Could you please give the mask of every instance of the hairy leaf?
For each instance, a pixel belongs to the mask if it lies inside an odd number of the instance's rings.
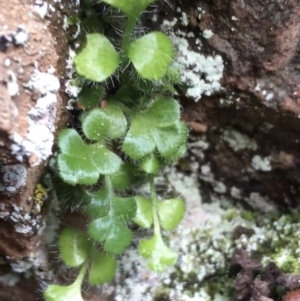
[[[152,130],[153,136],[156,143],[157,148],[162,157],[167,158],[168,158],[177,153],[184,142],[186,141],[187,137],[187,129],[186,125],[182,122],[178,122],[174,124],[163,128],[157,128]]]
[[[136,201],[132,198],[122,198],[114,196],[110,201],[110,210],[109,214],[104,217],[95,220],[90,223],[88,228],[88,232],[91,238],[95,240],[100,242],[104,242],[104,250],[110,253],[115,254],[121,254],[124,250],[130,243],[132,239],[132,234],[125,224],[129,220],[133,219],[136,213]]]
[[[87,42],[85,46],[78,55],[77,54],[74,60],[75,68],[78,73],[79,74],[92,81],[101,82],[105,80],[113,74],[116,70],[119,63],[119,56],[117,52],[113,46],[110,42],[104,35],[97,33],[87,34]]]
[[[124,140],[123,145],[123,150],[125,154],[126,154],[133,159],[139,159],[152,152],[155,148],[155,144],[151,135],[149,131],[149,128],[142,124],[133,120],[130,128]]]
[[[177,254],[166,246],[160,236],[156,235],[149,239],[145,239],[140,242],[138,250],[141,256],[148,260],[148,267],[152,270],[159,272],[163,272],[169,267],[175,264],[177,260]]]
[[[110,216],[107,216],[102,218],[94,220],[89,225],[88,230],[89,236],[95,240],[95,241],[104,242],[104,250],[109,253],[118,255],[124,252],[125,248],[129,246],[129,245],[132,240],[132,233],[118,218],[114,218]]]
[[[141,165],[142,171],[143,169],[146,173],[153,174],[157,173],[158,171],[162,166],[161,161],[157,159],[155,155],[153,153],[142,160]]]
[[[96,183],[100,174],[111,174],[116,172],[120,167],[122,162],[119,157],[100,144],[86,145],[78,133],[73,129],[66,129],[61,131],[58,138],[58,145],[62,152],[58,156],[58,166],[60,174],[64,181],[72,185],[79,184],[91,185]]]
[[[152,32],[138,39],[129,45],[128,56],[137,71],[143,78],[151,80],[158,80],[163,78],[166,74],[174,56],[174,52],[171,40],[162,32]]]
[[[117,262],[115,258],[110,255],[106,254],[102,252],[98,252],[93,255],[93,257],[91,267],[89,273],[89,283],[92,285],[101,285],[108,282],[112,281],[114,277],[116,270],[117,266]]]
[[[80,92],[78,96],[78,103],[82,105],[84,109],[90,110],[91,109],[98,108],[102,100],[104,99],[105,95],[105,91],[104,87],[96,88],[95,87],[91,88],[84,86]]]
[[[121,138],[125,134],[127,126],[127,122],[125,117],[122,111],[116,105],[112,104],[108,104],[105,109],[100,109],[98,108],[91,111],[84,119],[82,126],[83,131],[87,138],[94,140],[114,139]]]
[[[142,174],[141,174],[140,170],[137,169],[137,166],[129,162],[125,162],[117,172],[111,175],[110,176],[111,181],[114,188],[117,189],[121,190],[130,188],[134,185],[141,182],[142,178]]]
[[[183,201],[183,200],[177,198],[175,199],[164,200],[158,204],[158,212],[161,226],[166,230],[171,230],[177,227],[181,221],[184,216],[185,212],[185,205]]]
[[[114,197],[112,200],[112,204],[114,216],[118,216],[121,220],[126,222],[131,220],[135,217],[136,213],[137,207],[135,200],[133,197]]]
[[[155,127],[164,127],[169,126],[179,121],[180,119],[180,106],[178,102],[174,99],[166,97],[160,97],[156,99],[155,99],[141,115],[141,118],[152,124],[152,126],[155,125]]]
[[[157,148],[161,156],[166,159],[171,159],[172,156],[176,156],[179,150],[186,140],[187,136],[187,128],[184,123],[180,122],[180,107],[176,100],[164,97],[161,97],[156,99],[144,110],[132,116],[131,125],[123,143],[123,152],[133,159],[141,159],[150,154]],[[146,164],[150,161],[145,161],[142,167],[146,172],[151,172],[151,169],[147,169],[152,166]]]
[[[81,233],[77,230],[70,228],[66,228],[60,233],[58,243],[59,245],[60,255],[65,264],[71,267],[76,267],[80,265],[88,258],[91,247],[90,243],[86,238],[84,234]]]
[[[93,192],[90,195],[90,199],[89,203],[85,205],[84,210],[84,212],[90,216],[95,217],[101,217],[109,213],[110,203],[109,194],[107,189],[104,189],[104,190]]]
[[[73,284],[68,286],[54,285],[53,284],[49,285],[48,286],[44,292],[44,297],[46,301],[71,301],[69,300],[76,301],[84,301],[84,300],[81,295],[81,285],[78,283],[74,282]]]
[[[150,228],[152,224],[153,220],[152,210],[152,206],[151,201],[147,199],[142,196],[136,196],[135,198],[137,205],[137,210],[135,218],[134,217],[134,222],[136,223],[140,226],[144,228]]]

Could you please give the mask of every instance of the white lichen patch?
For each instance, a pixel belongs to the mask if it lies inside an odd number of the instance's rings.
[[[49,70],[48,72],[42,72],[35,70],[29,82],[24,87],[39,93],[40,96],[36,102],[36,105],[27,113],[27,119],[29,126],[25,137],[21,137],[18,133],[14,133],[9,137],[12,142],[11,147],[11,152],[19,162],[24,162],[28,160],[31,166],[37,165],[42,161],[47,159],[51,155],[54,138],[56,112],[57,94],[60,86],[58,78],[53,74],[53,70]]]
[[[23,25],[19,25],[17,31],[13,37],[15,46],[16,45],[23,45],[27,42],[29,38],[29,34],[25,26]]]
[[[9,70],[8,73],[8,77],[7,88],[8,94],[12,97],[13,97],[19,94],[19,87],[16,74],[13,71]]]
[[[213,32],[211,30],[207,29],[205,29],[202,34],[205,39],[209,39],[213,36]]]
[[[181,71],[181,84],[186,88],[185,95],[197,101],[201,98],[202,95],[210,95],[221,90],[221,85],[220,81],[223,75],[224,66],[222,57],[219,55],[206,56],[200,53],[191,50],[191,46],[190,46],[185,33],[179,30],[175,31],[174,28],[178,21],[175,17],[172,21],[167,21],[165,20],[161,26],[161,29],[166,32],[172,41],[177,53],[176,58],[173,65]],[[212,33],[208,30],[205,35],[207,38],[211,37]],[[181,22],[185,21],[184,15],[182,13]],[[198,48],[200,48],[200,42]]]
[[[247,136],[233,129],[229,128],[230,129],[225,129],[221,138],[228,143],[228,144],[234,151],[238,151],[244,149],[249,149],[255,151],[258,147],[255,141]]]
[[[273,212],[277,211],[277,207],[273,204],[275,203],[267,197],[262,196],[261,194],[256,192],[251,192],[249,198],[245,198],[245,200],[254,210],[258,210],[262,212]]]
[[[18,205],[13,204],[13,211],[11,211],[11,209],[2,208],[0,217],[14,226],[15,230],[17,233],[28,234],[33,234],[40,227],[41,215],[34,215],[30,213],[26,212],[20,207],[16,206]]]
[[[76,55],[75,51],[69,47],[69,52],[68,57],[66,63],[66,75],[67,79],[65,83],[65,90],[66,94],[70,97],[67,104],[66,109],[70,110],[74,109],[74,105],[77,101],[77,98],[81,89],[82,88],[76,85],[75,86],[73,79],[73,75],[75,71],[73,66],[73,62]]]
[[[49,7],[49,5],[46,1],[40,0],[35,0],[33,5],[32,7],[35,12],[43,19],[47,16]]]
[[[252,159],[251,165],[255,170],[266,171],[264,172],[270,171],[272,170],[271,163],[271,158],[270,156],[266,157],[262,157],[258,155],[255,155]]]
[[[26,169],[23,165],[19,164],[16,164],[12,165],[5,165],[0,168],[0,191],[4,191],[10,193],[14,193],[19,191],[19,189],[25,185],[27,173]]]

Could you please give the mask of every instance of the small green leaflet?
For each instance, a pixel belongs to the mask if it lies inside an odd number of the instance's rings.
[[[79,74],[92,81],[101,82],[105,80],[111,76],[116,70],[118,66],[119,62],[119,55],[113,46],[110,42],[104,35],[98,33],[86,34],[87,41],[86,45],[81,51],[74,59],[75,68],[78,73]]]
[[[141,163],[140,162],[142,170],[146,172],[146,173],[153,174],[157,173],[161,168],[163,165],[161,161],[154,155],[156,154],[150,154],[150,155],[143,159]]]
[[[166,200],[159,202],[158,207],[158,212],[161,226],[166,230],[171,230],[177,227],[181,221],[184,216],[185,212],[185,205],[183,201],[183,200],[176,198],[177,199],[172,199]]]
[[[95,144],[89,145],[85,144],[79,134],[73,129],[65,129],[60,132],[58,139],[58,145],[61,151],[61,152],[58,156],[58,168],[61,176],[66,183],[73,185],[77,184],[92,185],[96,183],[100,174],[111,174],[116,172],[120,167],[122,162],[120,158],[101,144]]]
[[[180,149],[183,149],[188,134],[186,125],[179,120],[180,116],[180,107],[176,100],[164,97],[162,97],[153,101],[148,108],[132,117],[131,124],[123,143],[123,152],[133,159],[141,159],[147,155],[150,155],[156,148],[162,157],[168,160],[176,157]],[[153,164],[149,165],[146,161],[143,166],[144,170],[148,172],[154,172],[156,168]]]
[[[76,267],[82,264],[88,257],[91,249],[91,245],[84,234],[81,233],[77,230],[70,228],[65,228],[59,236],[58,244],[59,244],[60,255],[65,264],[71,267]]]
[[[89,202],[84,203],[84,212],[88,215],[92,217],[97,217],[95,218],[101,217],[107,215],[110,209],[110,205],[109,194],[108,190],[105,188],[102,190],[93,192],[89,194]]]
[[[143,78],[151,80],[159,80],[163,78],[167,73],[170,65],[173,59],[174,53],[173,46],[171,41],[164,33],[160,32],[152,32],[138,39],[130,44],[128,51],[128,56],[137,71]]]
[[[148,267],[152,270],[159,272],[163,272],[169,267],[175,264],[177,260],[177,254],[172,250],[167,247],[164,243],[162,239],[159,235],[155,235],[149,239],[145,239],[141,241],[138,249],[141,256],[148,260]]]
[[[115,258],[108,254],[101,252],[96,251],[96,252],[93,256],[91,267],[89,271],[89,283],[92,285],[101,285],[108,282],[112,281],[114,277],[116,270],[117,266],[117,262]]]
[[[120,138],[125,135],[127,127],[127,121],[123,113],[119,107],[112,103],[109,103],[105,109],[97,108],[88,113],[88,114],[84,119],[82,125],[82,129],[86,137],[92,140],[96,140],[100,141],[106,139],[115,139]]]
[[[129,162],[125,162],[117,172],[111,175],[110,176],[111,181],[114,188],[118,190],[130,189],[134,184],[140,183],[143,178],[143,174],[141,172],[138,168],[138,166],[133,164]]]
[[[92,221],[88,227],[88,232],[91,238],[99,242],[104,242],[104,250],[109,253],[118,255],[122,253],[132,240],[132,233],[125,224],[127,222],[133,219],[136,213],[136,203],[134,198],[122,198],[114,196],[110,201],[110,209],[109,214],[105,216]]]
[[[140,226],[144,228],[150,228],[152,224],[153,220],[152,209],[152,205],[151,200],[147,199],[142,196],[137,196],[136,195],[135,200],[137,204],[137,210],[136,215],[134,219],[134,222],[138,224]]]
[[[84,301],[84,300],[81,295],[81,283],[74,282],[72,285],[66,286],[54,285],[52,284],[47,287],[44,293],[44,297],[46,301]]]

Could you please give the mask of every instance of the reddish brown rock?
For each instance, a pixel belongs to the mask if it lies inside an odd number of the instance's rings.
[[[222,82],[224,89],[219,95],[202,97],[197,103],[183,98],[184,112],[184,120],[191,124],[206,124],[206,131],[198,131],[198,137],[210,145],[198,159],[204,167],[209,165],[211,176],[201,177],[203,186],[207,193],[211,194],[216,182],[222,182],[227,189],[222,194],[239,200],[249,206],[267,211],[272,209],[264,204],[274,204],[273,208],[277,207],[287,208],[297,206],[300,199],[299,165],[300,141],[299,136],[300,128],[299,83],[300,77],[299,26],[300,6],[299,1],[292,0],[273,3],[260,0],[253,1],[215,0],[213,1],[187,2],[192,12],[201,6],[205,12],[205,20],[194,20],[193,26],[198,26],[201,30],[210,29],[214,33],[212,37],[204,42],[203,49],[206,54],[215,53],[221,54],[226,61]]]

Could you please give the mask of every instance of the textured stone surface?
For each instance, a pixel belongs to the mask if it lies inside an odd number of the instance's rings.
[[[57,1],[23,1],[14,0],[1,2],[0,15],[0,146],[0,275],[1,283],[0,300],[20,300],[24,301],[37,300],[38,286],[37,280],[29,279],[18,282],[18,273],[26,272],[31,268],[38,252],[42,254],[40,246],[43,245],[42,229],[48,206],[37,207],[36,201],[34,197],[34,189],[45,171],[45,163],[52,151],[55,132],[67,123],[68,116],[65,108],[66,100],[63,91],[59,86],[64,84],[63,80],[68,49],[66,33],[62,28],[63,24],[63,15],[60,9],[63,5]],[[43,269],[42,264],[36,262],[40,269]],[[48,199],[47,204],[52,200]]]
[[[196,31],[211,30],[214,34],[203,43],[202,49],[208,54],[215,52],[222,55],[225,65],[222,81],[223,89],[219,94],[210,97],[204,96],[198,103],[182,98],[184,109],[184,119],[189,122],[190,128],[204,141],[210,145],[198,161],[209,169],[209,176],[200,173],[201,182],[208,193],[216,192],[218,183],[222,183],[224,187],[219,193],[230,196],[251,207],[264,207],[263,203],[286,207],[299,205],[300,190],[299,181],[299,160],[300,142],[299,137],[300,123],[299,114],[300,110],[299,93],[300,65],[299,54],[299,22],[300,6],[299,1],[250,1],[216,0],[210,1],[188,2],[189,10],[190,29]],[[204,12],[199,20],[193,17],[200,6]],[[271,208],[265,206],[266,212]]]

